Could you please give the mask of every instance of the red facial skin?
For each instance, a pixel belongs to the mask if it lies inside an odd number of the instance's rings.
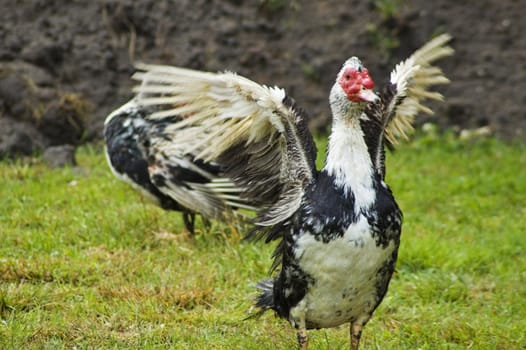
[[[374,83],[371,77],[370,77],[366,68],[364,68],[361,72],[353,68],[347,68],[341,76],[338,82],[346,94],[349,100],[356,102],[364,101],[364,99],[359,96],[359,94],[363,87],[365,89],[374,89]]]

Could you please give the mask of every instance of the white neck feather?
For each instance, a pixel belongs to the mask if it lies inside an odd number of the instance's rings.
[[[363,133],[359,125],[358,118],[344,118],[346,119],[335,118],[333,122],[332,131],[330,136],[326,164],[324,168],[328,174],[334,176],[336,185],[343,188],[346,193],[352,192],[355,199],[355,205],[356,211],[367,208],[372,205],[375,199],[375,193],[373,187],[373,175],[374,173],[372,161],[365,142]]]

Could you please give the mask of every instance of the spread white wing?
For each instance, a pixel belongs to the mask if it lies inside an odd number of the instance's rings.
[[[417,114],[421,112],[432,114],[432,110],[423,104],[427,100],[443,100],[443,96],[438,92],[430,90],[433,86],[450,82],[444,75],[440,68],[432,65],[437,60],[453,54],[453,49],[445,44],[452,38],[447,34],[443,34],[433,39],[416,51],[407,59],[398,64],[391,73],[389,83],[384,88],[380,95],[380,99],[375,103],[368,104],[365,112],[368,118],[363,122],[369,124],[367,129],[373,138],[380,136],[376,143],[374,162],[375,169],[381,177],[385,177],[385,155],[384,144],[391,148],[396,144],[400,138],[408,138],[407,134],[413,130],[412,124]]]
[[[435,85],[450,83],[444,75],[442,71],[438,66],[431,65],[436,61],[453,54],[453,49],[446,45],[451,39],[451,35],[443,34],[433,39],[416,51],[407,59],[398,64],[391,73],[390,78],[390,82],[394,90],[394,94],[387,105],[384,113],[386,117],[387,125],[385,136],[390,143],[395,144],[400,137],[407,139],[407,133],[413,129],[412,124],[416,115],[420,112],[431,114],[434,112],[422,103],[427,99],[443,101],[443,96],[438,92],[430,90]]]
[[[201,193],[227,199],[233,204],[242,203],[260,210],[256,225],[269,226],[286,219],[299,208],[305,186],[313,180],[316,171],[315,166],[316,149],[311,135],[308,130],[306,116],[285,93],[282,89],[263,86],[233,73],[209,73],[168,66],[140,64],[134,78],[142,82],[134,89],[138,93],[137,103],[143,106],[154,106],[156,111],[146,118],[155,119],[176,116],[181,120],[163,128],[163,137],[152,140],[155,156],[164,158],[165,169],[169,166],[171,158],[191,155],[193,161],[197,160],[220,167],[223,177],[214,182],[201,184]]]

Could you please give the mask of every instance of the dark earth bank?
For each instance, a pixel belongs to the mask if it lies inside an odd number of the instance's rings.
[[[379,86],[394,65],[437,33],[451,33],[456,54],[440,64],[453,83],[440,89],[446,96],[445,103],[435,104],[436,114],[418,119],[420,124],[428,121],[459,130],[489,126],[493,133],[506,140],[525,140],[526,120],[526,2],[522,0],[475,1],[375,0],[366,1],[204,0],[102,0],[96,1],[32,0],[0,0],[0,115],[0,157],[32,154],[49,148],[100,140],[105,116],[131,97],[133,62],[138,61],[176,65],[211,71],[231,70],[264,84],[284,87],[310,114],[314,128],[323,129],[328,123],[328,92],[341,65],[351,54],[361,57]]]

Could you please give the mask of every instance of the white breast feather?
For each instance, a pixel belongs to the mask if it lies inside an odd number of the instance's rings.
[[[356,127],[347,127],[343,125],[334,126],[329,142],[329,149],[325,168],[329,175],[335,176],[335,184],[342,187],[347,191],[351,190],[354,193],[356,213],[363,209],[367,208],[375,201],[375,192],[373,186],[373,170],[372,161],[368,152],[361,129]]]
[[[332,327],[348,322],[350,318],[367,318],[369,313],[376,303],[374,278],[382,265],[392,254],[394,247],[392,242],[385,248],[376,245],[375,240],[371,235],[370,227],[365,217],[361,217],[358,222],[350,226],[342,237],[326,243],[316,240],[313,235],[305,234],[298,239],[295,254],[299,259],[301,268],[317,282],[311,286],[302,302],[292,309],[290,313],[292,322],[297,322],[303,313],[308,321],[323,327]]]

